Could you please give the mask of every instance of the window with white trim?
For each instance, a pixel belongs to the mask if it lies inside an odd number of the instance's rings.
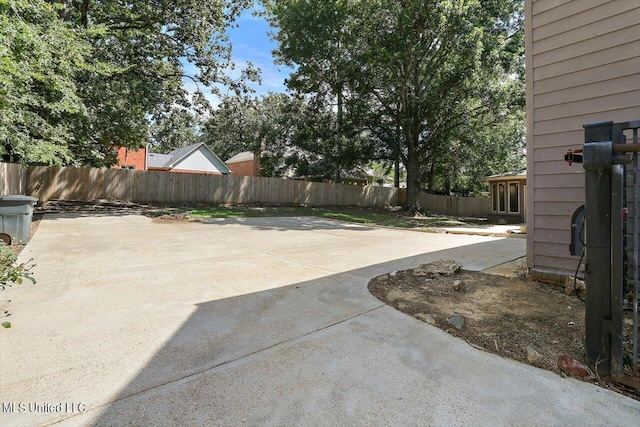
[[[509,182],[491,183],[492,211],[500,213],[520,213],[520,184],[517,182]]]

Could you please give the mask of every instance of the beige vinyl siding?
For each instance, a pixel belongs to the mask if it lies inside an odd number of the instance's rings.
[[[528,203],[529,220],[527,250],[527,262],[535,277],[570,275],[577,266],[578,258],[569,254],[571,215],[584,202],[584,177],[582,165],[576,164],[570,167],[562,160],[567,148],[581,148],[584,136],[583,125],[597,121],[611,121],[618,122],[640,119],[640,0],[525,0],[525,17],[527,73]]]
[[[601,84],[603,73],[607,73],[610,79],[628,76],[634,77],[640,67],[640,57],[633,57],[627,59],[621,60],[617,57],[615,62],[586,69],[574,73],[555,76],[549,79],[538,79],[535,86],[534,95],[538,95],[542,93],[552,92],[563,89],[570,88],[579,87],[593,83]]]

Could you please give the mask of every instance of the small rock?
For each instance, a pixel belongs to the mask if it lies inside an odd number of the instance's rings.
[[[390,278],[391,277],[395,277],[397,275],[397,271],[393,271],[389,273]]]
[[[443,260],[442,259],[426,264],[420,265],[413,270],[413,275],[419,277],[433,277],[439,275],[445,276],[449,276],[454,274],[458,272],[463,267],[454,261],[450,260]]]
[[[571,357],[566,355],[561,355],[558,359],[557,363],[558,369],[573,376],[582,378],[586,377],[589,373],[589,369],[586,365]]]
[[[531,363],[535,363],[540,361],[544,358],[543,357],[540,353],[531,346],[527,346],[527,361]]]
[[[461,292],[464,289],[465,285],[461,280],[455,280],[453,285],[452,288],[453,290],[457,292]]]
[[[417,318],[431,325],[435,325],[436,323],[435,319],[432,314],[428,313],[427,314],[423,313],[418,313],[414,316]]]
[[[465,324],[465,320],[464,316],[460,315],[457,315],[447,319],[447,322],[459,330],[463,328]]]
[[[583,280],[575,279],[575,285],[574,282],[574,277],[567,277],[565,280],[565,295],[572,295],[577,292],[578,296],[583,297],[586,295],[586,284]]]
[[[568,326],[575,326],[575,322],[571,321],[569,323],[568,321]]]

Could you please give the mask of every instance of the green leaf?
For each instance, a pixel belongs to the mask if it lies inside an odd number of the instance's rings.
[[[1,325],[4,328],[11,328],[11,322],[5,321],[6,322],[2,322]]]

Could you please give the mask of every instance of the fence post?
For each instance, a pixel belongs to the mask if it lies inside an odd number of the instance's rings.
[[[587,284],[587,294],[585,308],[585,340],[586,360],[589,365],[595,366],[599,374],[608,375],[611,367],[611,281],[612,267],[611,263],[612,199],[612,122],[604,122],[585,125],[585,137],[583,166],[585,170],[585,214],[587,242],[585,268],[585,277]]]

